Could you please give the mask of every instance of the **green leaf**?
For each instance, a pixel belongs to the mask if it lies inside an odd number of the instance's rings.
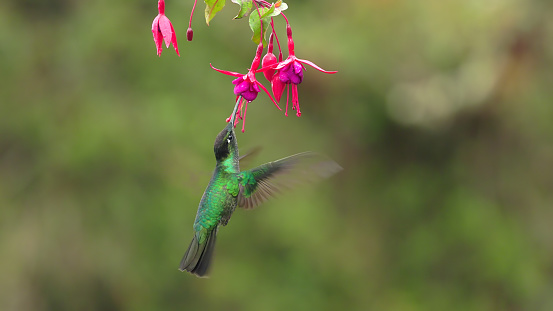
[[[261,29],[260,14],[261,16],[261,20],[263,23],[263,35],[262,33],[263,41],[263,45],[266,45],[265,35],[266,31],[269,26],[269,19],[271,18],[266,16],[274,12],[274,5],[269,8],[262,8],[253,11],[250,15],[249,21],[249,25],[253,32],[252,41],[257,44],[259,44],[261,36]]]
[[[237,16],[234,17],[234,19],[241,19],[241,18],[246,16],[251,12],[253,5],[253,4],[252,0],[231,0],[232,2],[237,4],[240,5],[240,10]]]
[[[227,0],[204,0],[206,4],[205,15],[207,25],[209,25],[209,23],[214,16],[218,12],[225,6],[225,1]]]
[[[249,23],[250,27],[253,32],[252,41],[257,44],[259,44],[261,36],[261,23],[256,9],[251,15],[250,13]],[[269,25],[268,21],[267,21],[263,19],[263,44],[266,45],[266,44],[265,36],[266,30]]]
[[[258,45],[260,41],[260,37],[263,37],[263,44],[266,45],[267,43],[265,37],[266,32],[269,27],[270,18],[274,17],[279,15],[282,11],[287,9],[287,4],[281,1],[276,1],[278,2],[272,4],[270,8],[260,8],[255,10],[250,13],[249,22],[250,27],[253,32],[252,41]],[[261,16],[261,20],[263,24],[263,34],[261,34],[261,29],[260,14]]]

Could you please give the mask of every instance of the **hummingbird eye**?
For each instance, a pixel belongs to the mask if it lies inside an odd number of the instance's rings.
[[[230,143],[233,139],[233,135],[231,134],[229,134],[227,138],[227,142]]]

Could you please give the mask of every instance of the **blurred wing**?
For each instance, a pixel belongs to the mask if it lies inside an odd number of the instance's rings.
[[[271,197],[282,192],[302,184],[313,182],[327,178],[336,173],[342,169],[337,163],[323,155],[312,152],[305,152],[264,164],[251,170],[241,172],[238,177],[240,186],[240,191],[238,197],[238,206],[247,209],[251,209],[256,207]]]
[[[252,160],[258,155],[261,150],[261,147],[257,146],[248,151],[246,154],[242,155],[239,157],[240,167],[246,167],[250,166]]]

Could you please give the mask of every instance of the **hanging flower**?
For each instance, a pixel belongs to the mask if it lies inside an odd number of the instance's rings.
[[[231,82],[235,85],[234,90],[234,94],[238,96],[242,96],[242,97],[249,102],[253,101],[257,96],[260,91],[257,80],[256,81],[254,76],[253,79],[250,74],[249,74],[239,77]]]
[[[176,35],[172,24],[169,19],[165,15],[165,0],[158,0],[158,10],[159,14],[154,18],[152,25],[152,30],[153,36],[157,51],[157,55],[161,57],[162,49],[162,44],[164,40],[167,48],[168,48],[171,43],[173,45],[178,56],[181,56],[178,49]]]
[[[241,96],[249,102],[250,102],[257,98],[257,96],[261,89],[266,92],[269,97],[274,104],[280,109],[278,105],[269,93],[267,89],[256,79],[255,75],[258,71],[250,69],[247,74],[243,74],[235,72],[218,69],[214,67],[210,64],[211,68],[221,73],[232,76],[238,77],[231,82],[235,85],[234,90],[234,95]]]
[[[338,71],[327,71],[308,60],[296,58],[294,50],[294,42],[293,42],[291,29],[289,25],[287,25],[288,43],[288,47],[289,55],[287,59],[272,66],[277,71],[271,80],[273,94],[279,103],[285,86],[287,90],[287,101],[285,115],[288,116],[288,102],[289,100],[290,84],[292,89],[292,109],[297,111],[296,112],[297,117],[301,116],[297,86],[303,81],[303,76],[304,64],[308,65],[324,73],[333,74]]]
[[[256,55],[247,74],[244,74],[218,69],[214,67],[210,64],[211,68],[221,73],[236,77],[232,82],[235,86],[234,89],[234,93],[237,97],[237,101],[239,97],[240,97],[246,101],[243,118],[238,114],[239,118],[243,120],[243,126],[242,131],[244,131],[245,121],[245,117],[247,110],[247,103],[248,103],[256,99],[258,94],[262,88],[279,110],[281,109],[265,87],[256,79],[255,74],[266,69],[256,70],[258,69],[263,48],[262,42],[257,47]],[[242,105],[242,100],[239,104],[238,112],[241,111]],[[230,118],[226,120],[229,122]]]

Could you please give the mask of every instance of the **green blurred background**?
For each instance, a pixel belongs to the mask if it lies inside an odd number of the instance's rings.
[[[345,167],[341,173],[319,184],[302,187],[251,212],[238,210],[229,224],[220,231],[211,278],[201,280],[176,269],[191,239],[196,208],[214,166],[213,141],[233,107],[232,78],[209,69],[209,62],[221,69],[245,72],[256,50],[246,21],[231,21],[239,8],[229,1],[207,28],[201,2],[194,20],[195,40],[187,43],[185,34],[192,1],[168,1],[166,13],[175,26],[182,56],[178,58],[171,47],[157,58],[150,28],[158,8],[155,0],[128,1],[12,0],[0,2],[0,310],[553,310],[553,102],[553,6],[551,1],[509,0],[410,1],[406,0],[290,1],[287,13],[294,30],[297,56],[339,73],[331,77],[308,68],[299,92],[303,117],[286,117],[262,94],[249,107],[245,134],[237,133],[242,152],[258,145],[264,149],[252,165],[308,150],[323,151]],[[284,35],[282,19],[276,25]]]

